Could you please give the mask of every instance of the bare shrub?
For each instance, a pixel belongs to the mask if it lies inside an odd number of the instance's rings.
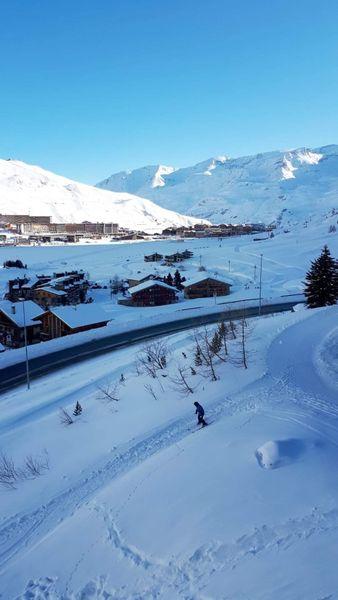
[[[15,489],[18,482],[30,479],[34,479],[42,475],[44,471],[49,469],[49,459],[48,452],[44,449],[44,455],[35,457],[32,455],[27,455],[23,467],[16,467],[13,459],[5,454],[3,452],[0,456],[0,485],[10,489]]]
[[[239,330],[237,339],[236,343],[237,347],[235,356],[232,357],[231,361],[234,366],[243,367],[246,369],[248,368],[248,361],[249,355],[247,347],[247,341],[252,332],[252,330],[249,325],[245,318],[245,315],[243,315],[240,322]]]
[[[111,382],[105,384],[101,386],[98,386],[99,394],[97,397],[98,399],[103,400],[109,403],[112,402],[117,402],[119,401],[119,397],[118,393],[119,383],[117,382]]]
[[[150,384],[145,384],[144,387],[149,394],[157,401],[159,399],[152,385]]]
[[[59,417],[60,415],[60,420],[61,424],[68,426],[74,423],[74,421],[71,416],[64,408],[60,408]]]
[[[195,356],[199,356],[202,362],[202,366],[204,370],[206,376],[210,377],[213,381],[217,381],[217,377],[215,369],[215,355],[212,349],[212,341],[210,335],[210,333],[206,327],[201,331],[196,331],[194,335],[195,343]]]
[[[16,468],[14,462],[12,458],[7,456],[5,453],[1,453],[0,458],[0,485],[8,488],[15,489],[15,485],[20,478],[20,474]]]
[[[24,471],[25,478],[29,478],[33,479],[42,475],[45,470],[49,470],[50,465],[49,464],[49,457],[48,453],[45,449],[43,456],[39,456],[35,457],[31,455],[28,455],[25,460]]]
[[[185,368],[178,365],[175,375],[169,378],[173,385],[173,389],[181,395],[183,396],[187,396],[194,393],[194,389],[190,383],[189,384],[188,375],[189,371],[188,368]]]
[[[158,371],[166,369],[167,364],[168,350],[166,344],[163,340],[159,340],[144,345],[141,349],[137,356],[137,368],[139,372],[144,373],[155,379],[157,376]]]

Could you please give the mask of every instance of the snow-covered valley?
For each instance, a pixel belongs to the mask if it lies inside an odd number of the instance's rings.
[[[338,480],[335,474],[338,450],[337,305],[326,309],[306,310],[248,320],[246,334],[248,369],[241,367],[240,332],[228,341],[229,359],[216,362],[216,382],[195,366],[193,331],[167,336],[168,358],[165,371],[155,379],[136,368],[141,346],[134,345],[33,380],[30,392],[22,386],[0,396],[0,450],[13,461],[19,475],[12,488],[1,486],[0,557],[1,595],[8,600],[165,599],[215,599],[285,600],[337,598],[338,580],[334,563],[338,534]],[[183,245],[195,253],[183,266],[186,277],[193,277],[202,263],[210,274],[218,272],[234,285],[228,301],[258,297],[257,268],[263,252],[263,299],[301,292],[307,268],[327,241],[334,257],[338,252],[337,232],[327,233],[337,217],[332,216],[316,226],[310,224],[259,242],[248,236],[226,239],[187,240]],[[104,286],[113,275],[128,277],[147,275],[152,267],[143,261],[143,255],[152,251],[173,252],[178,242],[156,241],[135,243],[0,248],[0,259],[21,258],[27,265],[27,275],[64,268],[82,268]],[[86,340],[107,330],[133,326],[156,319],[169,319],[185,310],[213,309],[214,299],[181,300],[177,305],[141,309],[117,305],[105,289],[97,289],[93,297],[113,320],[97,333],[87,332],[30,347],[30,354],[74,338]],[[20,475],[29,456],[48,466],[33,478]],[[200,431],[196,428],[193,402],[197,399],[204,406],[209,427]],[[185,369],[193,393],[182,394],[175,382],[179,365]],[[68,427],[60,422],[60,408],[71,414],[78,401],[84,410]],[[0,362],[17,353],[23,358],[23,349],[0,353]],[[0,268],[2,292],[10,271]],[[168,272],[168,267],[155,266],[160,275]],[[117,401],[110,400],[102,390],[110,390]],[[10,275],[22,274],[13,268]]]

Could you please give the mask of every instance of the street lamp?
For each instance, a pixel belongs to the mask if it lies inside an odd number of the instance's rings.
[[[30,387],[30,383],[29,364],[28,357],[27,336],[26,318],[25,309],[25,302],[24,299],[22,303],[23,311],[24,331],[25,352],[26,370],[26,374],[27,388],[29,391]]]
[[[263,254],[260,254],[260,269],[259,288],[259,316],[261,315],[262,297],[262,268],[263,258]]]

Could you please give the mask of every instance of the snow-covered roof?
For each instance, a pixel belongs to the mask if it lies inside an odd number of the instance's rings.
[[[158,286],[163,287],[175,292],[178,291],[174,287],[167,284],[161,281],[155,280],[151,279],[153,280],[146,281],[130,288],[129,289],[129,293],[132,294],[136,293],[145,289],[147,289],[154,286]]]
[[[53,314],[71,328],[73,329],[84,326],[107,322],[111,320],[100,306],[94,303],[92,304],[79,304],[75,306],[67,306],[52,308],[48,311]]]
[[[0,302],[0,310],[15,324],[19,327],[24,327],[24,321],[23,304],[25,309],[25,317],[26,325],[28,326],[37,324],[33,319],[42,314],[43,312],[40,306],[34,302],[29,300],[22,302],[16,302],[14,303],[8,300],[4,300]],[[12,308],[13,306],[16,312],[13,312]]]
[[[226,284],[230,286],[232,285],[222,277],[206,274],[200,274],[195,277],[183,282],[182,281],[182,286],[187,287],[191,285],[197,284],[209,279],[214,280],[218,282]]]
[[[31,289],[36,283],[40,281],[38,277],[34,276],[33,277],[29,279],[29,282],[23,285],[22,288],[27,289]]]
[[[54,288],[49,286],[45,286],[43,287],[39,287],[38,290],[42,290],[58,296],[66,295],[66,292]]]

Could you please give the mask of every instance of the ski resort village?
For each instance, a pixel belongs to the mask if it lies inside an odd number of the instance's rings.
[[[220,0],[138,0],[10,1],[1,5],[0,186],[0,600],[338,600],[338,233],[337,2]]]
[[[15,216],[2,206],[4,243],[0,249],[0,393],[1,597],[8,599],[197,599],[224,598],[284,600],[338,598],[338,579],[335,564],[338,539],[338,315],[337,296],[338,214],[333,204],[301,213],[290,198],[287,210],[277,208],[273,219],[267,213],[260,224],[218,223],[190,222],[190,217],[173,216],[173,222],[133,221],[133,234],[123,229],[127,222],[71,226],[68,215],[54,236],[48,237],[49,224],[22,211]],[[23,167],[34,179],[37,168]],[[89,207],[84,200],[82,217],[87,218]]]

